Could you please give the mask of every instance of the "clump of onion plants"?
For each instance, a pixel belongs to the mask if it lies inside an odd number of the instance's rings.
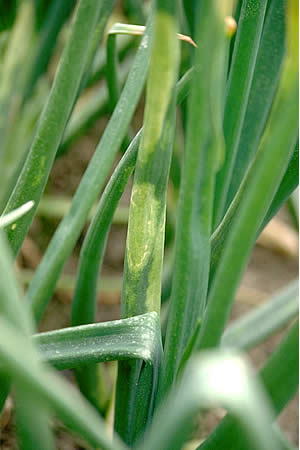
[[[298,3],[294,0],[182,0],[124,1],[124,10],[133,24],[111,24],[115,12],[113,0],[44,1],[22,0],[0,9],[0,216],[0,410],[4,407],[8,394],[13,392],[20,449],[55,449],[55,437],[51,419],[55,416],[72,432],[93,448],[109,449],[180,450],[192,436],[194,419],[201,410],[222,405],[228,413],[211,434],[198,445],[200,450],[274,450],[292,447],[274,421],[294,395],[298,384],[298,359],[297,284],[292,283],[261,306],[227,326],[237,290],[258,235],[298,186]],[[13,264],[37,212],[55,159],[71,149],[71,144],[97,118],[109,113],[110,118],[66,213],[55,232],[24,294],[20,288]],[[121,197],[132,174],[133,178],[128,221],[120,320],[95,323],[97,285],[109,231]],[[93,215],[81,248],[69,327],[40,334],[36,330],[54,291],[65,264],[93,210]],[[244,353],[289,323],[285,336],[257,373],[253,370]],[[119,361],[115,392],[104,405],[100,362]],[[45,75],[62,29],[66,41],[51,85]],[[132,119],[145,87],[144,126],[135,136],[132,131]],[[73,368],[77,386],[69,384],[57,371]],[[114,412],[114,432],[111,438],[106,421],[110,407]],[[112,172],[120,148],[124,153]],[[97,82],[105,76],[107,89]],[[74,106],[85,96],[80,108]]]

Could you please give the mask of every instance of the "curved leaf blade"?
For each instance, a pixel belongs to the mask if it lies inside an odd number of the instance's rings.
[[[60,330],[37,334],[33,336],[34,343],[39,347],[41,353],[42,359],[46,361],[55,367],[60,370],[78,367],[92,363],[126,359],[141,359],[154,366],[160,360],[162,350],[160,340],[160,326],[157,314],[153,312],[127,319],[67,328]]]
[[[76,390],[51,370],[46,368],[40,363],[37,351],[30,342],[24,343],[24,337],[2,318],[0,320],[0,364],[5,367],[5,371],[21,386],[26,389],[29,394],[37,396],[41,402],[45,402],[68,427],[76,433],[81,435],[85,439],[93,446],[102,448],[104,450],[114,450],[125,449],[116,436],[113,443],[107,433],[105,422],[100,418],[98,414]]]

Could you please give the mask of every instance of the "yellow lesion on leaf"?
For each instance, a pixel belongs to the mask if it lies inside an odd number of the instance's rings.
[[[152,311],[154,310],[159,313],[160,307],[161,282],[161,270],[163,258],[164,246],[165,215],[165,213],[160,215],[160,222],[158,225],[156,234],[155,239],[153,257],[151,268],[149,274],[148,283],[148,287],[146,295],[146,301],[147,311]]]
[[[148,183],[134,184],[131,199],[131,207],[129,222],[129,233],[127,239],[127,260],[129,271],[132,273],[140,272],[148,263],[153,250],[153,242],[154,242],[157,229],[157,222],[159,213],[160,203],[155,196],[155,185]]]

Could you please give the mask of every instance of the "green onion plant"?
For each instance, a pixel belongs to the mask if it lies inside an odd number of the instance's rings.
[[[293,448],[274,421],[296,393],[298,382],[298,292],[296,280],[258,307],[228,325],[236,295],[257,237],[298,186],[298,2],[294,0],[124,0],[120,5],[111,0],[52,0],[18,0],[0,8],[0,412],[4,407],[8,395],[13,395],[19,448],[26,450],[56,449],[54,416],[89,448],[111,449],[180,450],[193,436],[196,416],[201,425],[203,410],[221,405],[227,413],[214,430],[197,445],[199,450],[275,450]],[[55,160],[72,149],[72,144],[100,117],[108,117],[106,127],[73,197],[55,200],[43,194]],[[102,264],[111,225],[117,218],[128,225],[119,320],[96,323],[96,302]],[[73,293],[69,328],[38,333],[38,325],[52,297],[64,267],[87,223],[88,227],[82,243],[76,277],[71,281]],[[14,263],[36,214],[62,218],[35,272],[28,278],[25,293],[20,287]],[[245,353],[284,327],[284,337],[258,371],[252,367]],[[105,362],[117,361],[118,370],[113,390],[105,384]],[[129,181],[133,179],[129,209],[120,216],[120,200]],[[132,120],[138,105],[144,106],[143,126],[137,133]],[[72,369],[76,378],[72,384],[57,371]],[[48,78],[48,67],[56,68],[53,82]],[[119,23],[121,6],[125,23]]]

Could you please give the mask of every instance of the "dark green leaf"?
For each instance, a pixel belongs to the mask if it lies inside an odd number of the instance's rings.
[[[231,64],[227,90],[227,95],[224,114],[224,131],[226,146],[226,150],[224,163],[217,176],[216,185],[214,219],[214,229],[219,224],[224,215],[224,208],[231,179],[245,116],[259,47],[263,26],[266,8],[268,0],[244,0],[242,5]]]

